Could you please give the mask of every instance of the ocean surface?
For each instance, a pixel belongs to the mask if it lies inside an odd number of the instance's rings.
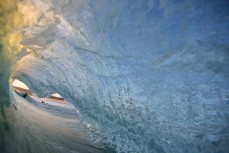
[[[24,152],[28,152],[39,153],[43,152],[62,153],[66,152],[83,153],[114,153],[107,148],[103,148],[102,144],[94,144],[90,139],[90,135],[86,133],[81,125],[81,119],[79,113],[71,103],[61,102],[54,100],[46,99],[42,99],[28,96],[24,98],[24,97],[13,91],[11,96],[16,99],[11,99],[11,103],[14,110],[14,128],[21,133],[17,133],[17,138],[22,141],[18,143],[21,147],[20,150]]]
[[[4,47],[1,58],[7,60],[0,74],[8,74],[10,87],[9,92],[10,101],[9,106],[14,118],[12,125],[16,141],[23,151],[30,152],[89,152],[148,153],[229,153],[229,147],[229,55],[229,4],[227,0],[190,0],[183,1],[177,0],[128,0],[124,1],[90,0],[25,0],[16,2],[11,9],[13,9],[6,21],[10,19],[11,30],[6,32],[2,40]],[[33,99],[25,99],[14,93],[11,84],[15,78],[26,84],[34,95],[38,97],[48,97],[54,93],[60,94],[69,104],[58,106],[54,104],[43,104]],[[8,92],[8,77],[2,81]]]

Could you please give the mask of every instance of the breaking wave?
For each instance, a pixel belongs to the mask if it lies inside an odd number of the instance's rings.
[[[228,152],[226,141],[229,137],[228,126],[228,97],[229,85],[228,78],[229,74],[228,67],[228,47],[229,41],[228,37],[229,15],[226,1],[187,1],[183,2],[177,1],[127,1],[123,2],[113,1],[68,1],[64,2],[31,0],[20,2],[19,11],[23,13],[24,22],[30,21],[27,25],[15,32],[20,40],[20,46],[16,55],[18,59],[12,72],[11,78],[20,80],[27,84],[33,93],[39,97],[47,97],[54,93],[58,93],[65,99],[73,104],[79,111],[82,117],[82,126],[90,135],[94,143],[101,143],[108,148],[112,148],[118,152],[156,152],[160,153],[185,152]]]

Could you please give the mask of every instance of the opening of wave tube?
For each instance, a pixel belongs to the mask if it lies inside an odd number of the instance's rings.
[[[12,84],[13,87],[21,88],[24,89],[29,90],[29,87],[28,89],[27,85],[20,81],[16,79],[15,79]]]
[[[19,80],[15,79],[12,84],[12,86],[16,92],[20,94],[26,96],[24,95],[34,96],[34,95],[30,90],[28,86],[26,84]],[[47,98],[51,99],[64,100],[62,96],[59,95],[61,94],[55,93],[53,94],[49,97]]]

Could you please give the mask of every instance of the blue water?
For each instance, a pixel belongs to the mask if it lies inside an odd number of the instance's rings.
[[[78,109],[82,120],[81,125],[94,144],[101,144],[105,147],[113,149],[117,152],[172,153],[195,153],[199,152],[208,153],[219,152],[224,153],[229,152],[227,143],[229,139],[229,122],[228,118],[229,108],[229,83],[228,78],[229,74],[228,45],[229,10],[227,1],[169,1],[165,0],[137,1],[107,1],[103,0],[97,1],[70,1],[62,2],[33,0],[32,2],[21,6],[21,11],[31,4],[33,20],[25,15],[25,19],[31,20],[32,24],[16,31],[20,33],[22,50],[16,50],[18,59],[14,66],[11,77],[18,79],[26,83],[33,93],[40,97],[47,97],[54,93],[58,93]]]

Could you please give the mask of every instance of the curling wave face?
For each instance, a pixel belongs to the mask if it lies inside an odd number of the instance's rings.
[[[58,93],[65,99],[73,104],[80,112],[84,121],[82,124],[95,143],[102,143],[105,147],[113,148],[118,152],[156,152],[160,153],[199,152],[211,153],[216,152],[228,152],[229,148],[226,143],[229,138],[229,130],[228,112],[229,108],[228,99],[229,84],[228,77],[229,73],[228,66],[228,28],[229,24],[228,19],[229,14],[226,1],[188,1],[184,2],[176,1],[159,1],[155,0],[147,1],[87,1],[46,1],[32,0],[19,3],[19,11],[24,15],[22,20],[28,24],[15,32],[21,41],[16,54],[18,58],[11,75],[12,79],[18,79],[26,83],[33,93],[39,97],[47,97],[54,93]]]

